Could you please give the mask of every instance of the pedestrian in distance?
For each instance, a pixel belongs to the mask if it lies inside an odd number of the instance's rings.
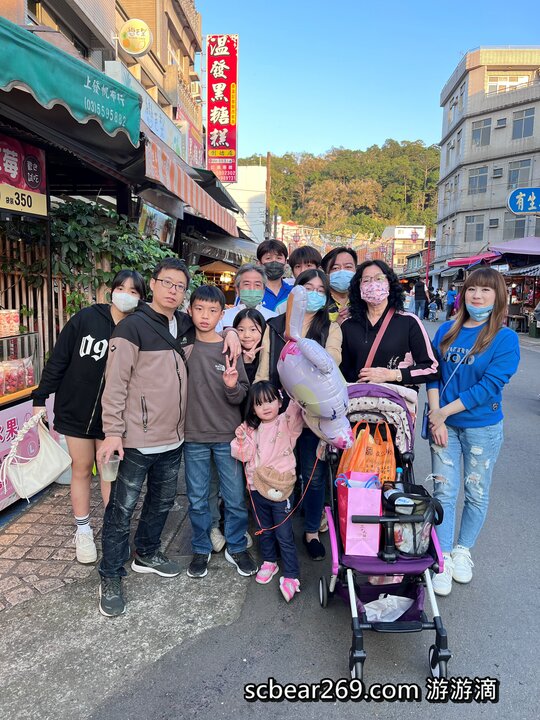
[[[263,381],[253,384],[250,390],[245,421],[235,430],[235,437],[231,443],[232,456],[244,463],[247,481],[256,519],[263,530],[259,542],[263,562],[256,576],[256,582],[267,585],[279,571],[277,553],[279,549],[283,574],[279,580],[280,591],[288,603],[300,589],[299,566],[295,545],[291,514],[293,509],[292,498],[296,479],[295,472],[296,461],[294,451],[295,444],[303,429],[303,421],[300,407],[292,400],[284,413],[278,414],[283,401],[279,392],[270,382]]]
[[[429,311],[429,315],[428,319],[433,322],[438,321],[438,308],[437,303],[435,299],[432,299],[428,307]]]
[[[426,306],[430,299],[430,296],[425,283],[420,277],[414,286],[415,308],[415,313],[420,319],[424,319],[425,309],[426,311]]]
[[[121,460],[116,481],[112,483],[110,498],[105,510],[102,539],[103,555],[100,565],[99,611],[110,618],[123,614],[126,608],[121,579],[127,574],[124,565],[130,558],[130,530],[131,520],[145,480],[147,488],[140,518],[134,539],[135,555],[131,565],[133,572],[171,578],[181,573],[178,564],[168,559],[161,549],[161,536],[166,520],[175,500],[185,429],[187,394],[187,375],[185,354],[195,341],[195,329],[190,316],[177,310],[183,303],[190,279],[189,272],[184,262],[175,257],[163,259],[156,267],[150,281],[152,303],[143,303],[115,329],[110,343],[102,405],[105,440],[98,452],[98,460],[105,465],[116,451]],[[240,353],[237,334],[230,330],[223,344],[223,352]]]
[[[187,494],[189,503],[188,512],[192,527],[192,544],[193,556],[187,571],[189,578],[203,578],[207,575],[212,548],[211,535],[212,515],[209,503],[210,481],[210,462],[214,462],[218,472],[220,493],[223,500],[225,517],[224,530],[226,544],[225,559],[235,566],[241,576],[248,577],[257,573],[258,566],[247,550],[248,513],[244,493],[244,482],[241,464],[231,456],[230,444],[242,419],[240,407],[247,394],[249,385],[241,357],[233,361],[227,354],[223,360],[223,340],[215,329],[223,314],[225,298],[221,290],[214,286],[202,285],[191,294],[189,311],[195,327],[195,342],[187,352],[189,373],[185,441],[185,471]]]
[[[471,553],[487,516],[493,471],[503,440],[502,390],[517,370],[520,357],[518,337],[514,331],[503,326],[507,305],[506,285],[500,273],[490,268],[481,268],[471,273],[465,281],[461,294],[463,300],[454,320],[441,325],[433,339],[441,368],[440,381],[428,384],[430,441],[434,495],[441,503],[445,516],[436,530],[444,558],[444,571],[433,578],[433,588],[438,595],[448,595],[452,589],[452,580],[465,584],[471,581],[473,564]],[[463,483],[464,502],[456,545],[454,540],[458,495]],[[463,478],[460,472],[463,461]]]
[[[457,295],[458,294],[456,288],[455,284],[452,284],[449,289],[446,295],[446,320],[448,320],[452,317],[455,307],[454,307]]]
[[[111,285],[111,303],[97,303],[81,310],[74,315],[63,328],[43,372],[39,386],[32,394],[34,414],[44,410],[47,398],[54,393],[54,429],[65,436],[69,453],[72,459],[70,494],[76,529],[74,540],[77,561],[84,564],[94,563],[97,559],[97,551],[90,522],[90,506],[92,473],[96,456],[104,439],[101,404],[108,347],[115,327],[145,299],[146,291],[144,280],[138,272],[125,269],[116,274]],[[104,504],[108,502],[111,484],[101,479],[101,492]]]

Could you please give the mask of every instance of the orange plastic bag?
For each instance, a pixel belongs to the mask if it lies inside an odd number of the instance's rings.
[[[346,472],[350,470],[358,470],[353,464],[358,462],[358,458],[364,457],[366,447],[369,442],[373,442],[369,430],[369,424],[365,421],[359,421],[352,429],[353,435],[355,439],[353,445],[349,448],[343,451],[338,468],[338,475]],[[361,428],[362,424],[365,427]]]
[[[388,424],[384,422],[378,423],[371,437],[368,421],[361,421],[354,426],[353,433],[356,438],[352,448],[343,452],[338,469],[338,474],[349,471],[366,472],[377,474],[381,483],[395,481],[396,473],[396,463],[393,443]],[[381,426],[385,427],[385,439],[381,433]],[[360,429],[361,424],[366,427]]]

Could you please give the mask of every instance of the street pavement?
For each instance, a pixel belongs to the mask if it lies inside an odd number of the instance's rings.
[[[71,522],[67,489],[56,486],[26,512],[0,530],[0,622],[0,670],[2,681],[0,712],[1,720],[105,718],[116,719],[235,718],[324,717],[326,703],[247,703],[243,697],[245,683],[267,682],[271,676],[280,682],[310,683],[347,677],[350,640],[350,617],[347,605],[336,597],[325,610],[318,603],[317,585],[320,574],[329,572],[329,562],[312,563],[301,548],[302,592],[287,606],[279,592],[276,579],[268,586],[258,586],[253,579],[241,578],[222,556],[213,555],[207,578],[193,581],[184,574],[171,580],[128,572],[126,587],[129,606],[125,616],[111,621],[97,613],[98,572],[75,564],[68,529]],[[438,599],[453,656],[448,668],[451,676],[501,679],[499,704],[435,704],[425,701],[428,649],[434,633],[395,635],[370,634],[366,640],[365,683],[417,683],[423,691],[422,703],[338,703],[340,717],[442,717],[536,718],[538,598],[537,539],[539,493],[537,478],[540,405],[540,342],[521,337],[522,363],[505,394],[505,443],[496,468],[489,517],[472,555],[475,562],[473,583],[466,586],[455,585],[450,597]],[[189,524],[182,478],[177,501],[166,528],[165,539],[169,554],[186,567],[189,561]],[[430,473],[427,443],[417,438],[415,468],[418,481]],[[93,498],[96,521],[101,512],[99,498]],[[432,335],[436,324],[427,324]],[[52,566],[58,574],[46,574]]]

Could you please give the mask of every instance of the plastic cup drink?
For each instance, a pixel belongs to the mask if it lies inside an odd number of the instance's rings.
[[[100,464],[100,476],[102,480],[108,482],[112,482],[116,480],[118,472],[120,461],[120,457],[117,455],[113,455],[109,460],[109,462]]]

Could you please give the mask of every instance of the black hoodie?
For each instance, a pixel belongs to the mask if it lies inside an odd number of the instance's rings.
[[[33,406],[42,407],[49,396],[55,392],[54,412],[56,429],[67,434],[71,431],[77,436],[102,437],[101,418],[101,398],[104,382],[104,374],[108,352],[109,341],[115,326],[109,304],[95,304],[76,313],[63,328],[43,372],[39,386],[32,394]]]

